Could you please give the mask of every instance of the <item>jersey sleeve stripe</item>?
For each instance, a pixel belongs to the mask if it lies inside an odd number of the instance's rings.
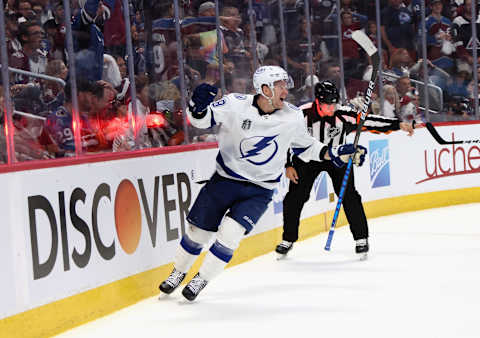
[[[305,148],[293,148],[291,149],[294,155],[297,156],[301,154],[306,151],[309,147]]]

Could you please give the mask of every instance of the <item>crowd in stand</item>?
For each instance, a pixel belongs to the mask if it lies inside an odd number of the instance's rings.
[[[344,78],[343,98],[349,103],[358,106],[372,70],[371,61],[351,37],[351,32],[362,28],[377,45],[377,27],[380,27],[383,67],[383,93],[378,93],[372,108],[375,113],[423,122],[428,115],[431,120],[460,120],[476,118],[473,107],[474,91],[473,73],[476,65],[472,53],[471,0],[426,0],[427,77],[423,72],[420,0],[381,0],[381,25],[376,24],[375,0],[342,0],[339,13],[335,1],[310,0],[309,17],[305,16],[305,3],[300,0],[282,0],[286,47],[282,50],[282,43],[278,0],[253,0],[253,12],[249,12],[247,0],[219,0],[220,8],[215,9],[215,2],[178,0],[183,60],[179,55],[174,4],[171,0],[159,1],[129,0],[129,9],[124,9],[122,0],[71,0],[71,20],[76,72],[82,153],[113,152],[182,144],[187,126],[191,142],[215,140],[214,132],[200,135],[183,121],[181,87],[185,84],[184,100],[196,85],[205,82],[221,88],[219,95],[231,92],[252,93],[251,78],[256,65],[280,65],[286,67],[296,87],[291,91],[289,101],[298,105],[312,100],[311,87],[321,80],[331,79],[341,88],[337,24],[340,19]],[[53,81],[10,71],[9,86],[13,104],[14,141],[17,161],[75,156],[71,92],[64,9],[63,0],[7,0],[5,4],[5,31],[10,67],[56,78],[61,81]],[[132,36],[134,76],[129,78],[125,26],[130,25]],[[136,110],[131,103],[130,78],[135,80],[136,96]],[[6,162],[4,133],[0,133],[1,159]],[[431,113],[426,116],[424,107],[427,94]],[[128,10],[130,21],[125,23],[123,12]],[[220,13],[218,33],[216,10]],[[4,102],[3,89],[0,94],[0,104]],[[422,84],[426,82],[432,85],[426,90]]]

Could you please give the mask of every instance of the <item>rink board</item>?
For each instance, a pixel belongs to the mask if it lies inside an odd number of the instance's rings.
[[[185,225],[185,215],[202,185],[194,183],[207,178],[212,172],[217,149],[205,149],[195,151],[118,159],[116,160],[1,174],[0,179],[5,192],[0,198],[4,222],[0,228],[0,247],[2,274],[0,281],[0,337],[37,337],[50,336],[112,312],[158,293],[158,283],[170,273],[173,257]],[[438,146],[423,127],[411,138],[400,132],[387,135],[362,134],[361,142],[370,152],[364,167],[354,169],[356,186],[362,196],[368,218],[396,213],[480,201],[480,144]],[[281,237],[282,213],[282,199],[288,188],[287,180],[283,178],[274,195],[273,201],[255,229],[242,243],[230,265],[238,264],[272,251]],[[336,202],[329,199],[333,191],[329,178],[321,173],[314,185],[311,196],[302,213],[301,239],[313,236],[329,228]],[[444,139],[475,139],[478,134],[479,123],[438,127]],[[342,212],[338,226],[347,224]],[[198,261],[192,272],[200,266]]]

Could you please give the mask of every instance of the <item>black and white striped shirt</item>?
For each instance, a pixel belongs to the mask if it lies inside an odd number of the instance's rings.
[[[357,123],[358,113],[353,107],[347,106],[337,105],[333,116],[320,116],[319,111],[315,102],[303,104],[300,108],[304,114],[308,129],[315,138],[321,142],[331,146],[344,144],[346,136],[357,129]],[[368,114],[362,129],[376,133],[389,133],[400,129],[400,120],[396,118],[389,118],[383,116]]]
[[[346,136],[352,132],[356,131],[358,125],[357,121],[359,114],[354,108],[348,106],[336,105],[333,116],[321,116],[319,113],[319,107],[315,101],[300,106],[304,114],[308,130],[314,138],[318,140],[322,143],[332,146],[345,144]],[[383,133],[387,134],[400,129],[400,124],[401,120],[377,115],[368,114],[362,129],[368,131],[375,133]],[[287,165],[288,167],[292,163],[289,155]]]

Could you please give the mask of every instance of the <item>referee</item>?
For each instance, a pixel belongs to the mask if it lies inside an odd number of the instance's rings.
[[[308,201],[313,184],[316,178],[322,171],[326,171],[331,178],[336,195],[339,194],[346,167],[337,168],[331,161],[316,161],[304,162],[294,155],[286,164],[286,176],[290,179],[289,190],[283,201],[283,230],[282,241],[276,248],[277,253],[284,256],[292,249],[293,243],[297,241],[300,217],[304,204]],[[324,81],[316,84],[315,89],[315,100],[300,107],[303,111],[309,129],[314,137],[321,142],[330,146],[341,145],[345,143],[346,136],[357,129],[357,111],[350,107],[339,105],[339,94],[335,85],[330,81]],[[355,252],[365,258],[369,250],[368,239],[369,235],[367,221],[360,195],[355,188],[354,179],[354,173],[352,169],[346,188],[342,204],[355,242]],[[413,135],[414,121],[410,123],[402,122],[398,119],[368,114],[364,124],[364,129],[376,133],[388,133],[401,129],[407,132],[409,136]]]

